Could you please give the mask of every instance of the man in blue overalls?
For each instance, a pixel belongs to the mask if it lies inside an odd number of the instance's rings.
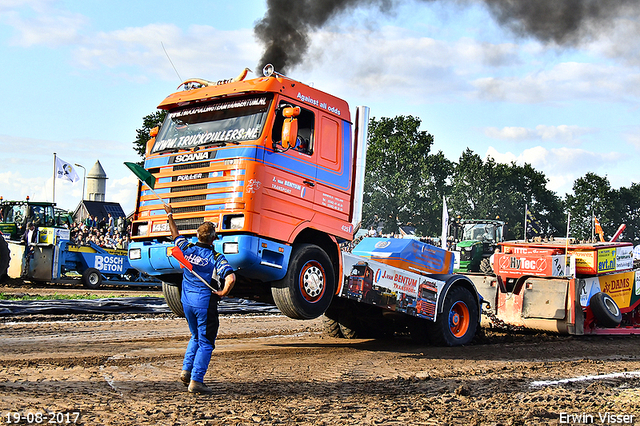
[[[172,215],[172,207],[165,205],[172,238],[177,246],[181,249],[186,259],[192,264],[194,272],[202,278],[214,288],[218,288],[219,282],[224,282],[223,288],[214,291],[188,269],[184,270],[181,295],[181,301],[191,334],[185,355],[180,379],[188,388],[188,392],[201,394],[213,392],[203,382],[215,345],[219,324],[217,305],[221,297],[227,296],[235,284],[235,274],[224,256],[216,252],[212,244],[216,237],[215,226],[212,222],[204,222],[197,230],[198,243],[194,244],[189,243],[185,237],[180,235]]]

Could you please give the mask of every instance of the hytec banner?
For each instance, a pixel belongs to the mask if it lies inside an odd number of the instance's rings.
[[[56,177],[61,179],[65,179],[72,182],[76,182],[80,179],[77,173],[72,165],[68,163],[56,156]]]

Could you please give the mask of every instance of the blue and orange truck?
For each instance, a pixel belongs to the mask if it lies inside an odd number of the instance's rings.
[[[286,316],[301,319],[316,318],[328,312],[339,321],[348,322],[353,311],[345,303],[363,303],[344,298],[342,290],[354,263],[365,260],[378,275],[370,277],[385,302],[379,309],[394,310],[396,296],[404,291],[416,298],[421,275],[435,274],[430,280],[436,283],[438,310],[429,320],[441,319],[441,334],[450,336],[443,343],[453,345],[469,343],[479,324],[480,298],[469,279],[452,273],[453,254],[428,246],[414,241],[410,250],[396,249],[382,256],[376,255],[388,248],[384,242],[375,241],[379,248],[365,246],[371,241],[360,242],[361,255],[341,252],[340,244],[351,241],[360,224],[367,142],[368,108],[359,106],[353,118],[346,101],[275,72],[271,66],[266,66],[262,77],[246,80],[242,78],[217,83],[196,79],[186,81],[158,105],[168,113],[162,127],[153,130],[146,148],[144,168],[155,177],[155,194],[140,182],[132,224],[129,258],[132,266],[163,281],[163,290],[169,307],[177,314],[183,313],[180,298],[181,269],[178,261],[169,254],[173,245],[162,200],[171,204],[175,221],[181,234],[194,239],[198,226],[206,221],[215,223],[218,237],[214,245],[216,250],[224,254],[237,274],[234,296],[275,303]],[[455,317],[450,308],[465,305],[465,330],[449,326],[449,318]],[[409,253],[410,260],[398,258],[392,253]],[[408,280],[398,288],[393,276]],[[451,296],[464,295],[452,301]]]

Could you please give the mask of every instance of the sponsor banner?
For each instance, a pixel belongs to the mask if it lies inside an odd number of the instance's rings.
[[[633,248],[630,244],[629,246],[622,246],[596,249],[568,251],[570,255],[574,255],[576,259],[576,272],[579,274],[590,275],[629,270],[633,268]]]
[[[124,267],[124,256],[119,256],[101,255],[97,254],[94,259],[94,268],[102,272],[109,273],[122,274],[125,272]]]
[[[435,320],[437,302],[445,282],[391,266],[380,262],[343,252],[343,270],[345,274],[341,283],[340,296],[383,307],[390,310],[402,312],[415,316]]]
[[[633,269],[633,246],[625,246],[623,247],[618,247],[616,251],[616,270],[620,271]]]
[[[640,296],[640,271],[637,271],[635,274],[635,294],[636,296]]]
[[[494,268],[496,268],[497,273],[510,276],[522,276],[526,275],[539,276],[564,276],[564,255],[558,255],[546,256],[538,254],[518,254],[496,253],[494,259]]]
[[[601,291],[606,293],[612,297],[620,309],[630,307],[630,303],[635,279],[635,272],[627,272],[625,273],[621,273],[606,275],[599,277],[599,282]]]

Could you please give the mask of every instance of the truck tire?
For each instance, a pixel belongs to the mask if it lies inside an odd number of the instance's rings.
[[[318,246],[311,244],[295,244],[293,248],[287,272],[283,279],[272,283],[271,291],[275,304],[282,313],[294,319],[314,319],[322,315],[330,305],[335,289],[335,281],[334,270],[328,255]]]
[[[166,282],[162,281],[162,291],[166,302],[171,311],[178,317],[185,317],[183,306],[181,300],[181,286]]]
[[[3,280],[7,272],[10,260],[10,250],[7,242],[3,236],[0,236],[0,281]]]
[[[92,289],[98,288],[102,283],[102,276],[99,270],[92,268],[88,268],[83,272],[82,277],[82,281],[85,287]]]
[[[470,291],[463,287],[456,286],[450,289],[445,299],[442,312],[438,316],[436,322],[429,322],[427,327],[430,335],[431,342],[438,346],[458,346],[471,343],[476,333],[479,322],[479,315],[477,303]]]
[[[591,297],[589,305],[598,325],[607,328],[614,328],[621,324],[622,319],[622,315],[618,306],[611,296],[603,292],[598,292]]]

